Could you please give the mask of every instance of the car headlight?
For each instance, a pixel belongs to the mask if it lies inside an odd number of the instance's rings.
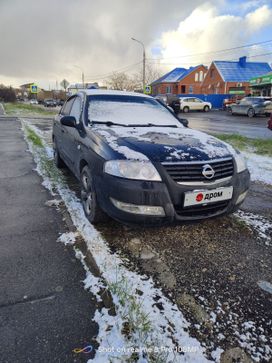
[[[104,172],[108,174],[124,178],[139,180],[157,181],[161,181],[161,178],[158,172],[152,163],[148,161],[142,161],[144,162],[139,161],[121,160],[113,160],[105,162],[104,167]]]
[[[245,160],[241,154],[239,153],[237,153],[234,158],[235,158],[236,165],[237,171],[237,173],[239,173],[247,169],[247,165]]]

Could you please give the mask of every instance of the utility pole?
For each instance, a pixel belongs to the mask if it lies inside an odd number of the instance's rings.
[[[143,49],[143,94],[145,91],[145,72],[146,56],[144,43],[132,37],[131,39],[134,41],[139,43],[139,45],[140,43]]]
[[[84,73],[82,69],[82,68],[77,65],[75,65],[73,66],[79,69],[80,69],[81,73],[82,83],[83,90],[85,87],[85,80]]]

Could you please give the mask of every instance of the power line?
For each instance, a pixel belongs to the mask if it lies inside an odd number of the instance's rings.
[[[201,64],[209,63],[213,62],[210,60],[205,60],[207,61],[203,61],[183,62],[183,61],[180,63],[185,64],[191,65],[194,64],[198,65]],[[258,54],[247,56],[247,58],[253,58],[263,56],[271,55],[272,53],[272,52],[270,52],[266,53]],[[153,63],[153,65],[158,66],[165,66],[170,65],[177,66],[177,63]],[[235,58],[231,59],[227,59],[226,61],[235,61],[238,59],[234,59]],[[150,62],[151,62],[151,60],[147,60]]]
[[[235,47],[218,50],[207,52],[191,54],[184,55],[180,56],[176,56],[161,58],[148,58],[148,60],[159,60],[170,59],[181,58],[197,56],[210,54],[219,53],[236,50],[240,49],[245,48],[251,47],[257,45],[264,44],[272,42],[272,39],[264,41],[252,43]]]
[[[142,61],[139,61],[139,62],[129,65],[113,70],[110,72],[102,74],[96,75],[87,76],[88,80],[92,80],[104,78],[112,75],[112,73],[116,72],[125,71],[130,69],[142,63]]]

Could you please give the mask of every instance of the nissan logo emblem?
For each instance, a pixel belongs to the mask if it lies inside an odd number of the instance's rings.
[[[202,174],[205,178],[210,179],[212,179],[214,177],[215,173],[214,169],[208,164],[205,164],[202,169]]]

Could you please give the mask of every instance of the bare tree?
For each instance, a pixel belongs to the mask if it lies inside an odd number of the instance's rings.
[[[137,88],[137,84],[134,79],[134,78],[123,72],[114,72],[105,82],[110,89],[117,90],[123,90],[132,91]]]
[[[150,85],[151,83],[159,78],[163,75],[163,73],[153,65],[147,62],[145,70],[146,85]],[[134,75],[134,80],[138,85],[138,89],[141,89],[142,87],[142,71],[139,72],[135,74]]]
[[[105,80],[106,85],[107,83],[108,88],[115,90],[128,90],[126,91],[142,90],[142,72],[139,72],[132,75],[130,75],[124,72],[115,72]],[[146,68],[146,85],[148,85],[154,81],[155,80],[162,76],[162,73],[157,70],[153,65],[147,63]]]

